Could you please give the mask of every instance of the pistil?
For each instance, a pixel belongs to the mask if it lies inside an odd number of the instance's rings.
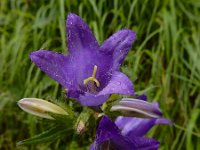
[[[95,64],[93,71],[92,76],[87,78],[83,80],[83,84],[87,84],[89,81],[91,84],[91,88],[90,92],[92,92],[96,91],[96,87],[99,87],[100,85],[99,81],[96,79],[97,66]]]

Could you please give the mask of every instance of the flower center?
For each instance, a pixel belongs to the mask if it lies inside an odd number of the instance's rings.
[[[100,86],[100,85],[99,81],[95,78],[97,70],[97,66],[95,64],[93,71],[92,76],[89,77],[83,80],[83,83],[84,85],[88,84],[89,81],[91,85],[91,87],[89,91],[92,92],[96,91],[96,88]]]

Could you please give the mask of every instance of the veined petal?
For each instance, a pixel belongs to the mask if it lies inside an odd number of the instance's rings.
[[[121,150],[121,149],[125,150],[129,150],[136,149],[136,150],[143,149],[154,149],[158,148],[159,144],[156,140],[143,137],[133,137],[132,139],[126,136],[122,136],[118,128],[117,127],[108,117],[104,116],[103,116],[98,126],[96,135],[95,142],[91,145],[90,150],[96,150],[108,148],[106,149],[112,149]]]
[[[118,31],[114,34],[104,42],[100,48],[100,51],[113,56],[113,68],[114,70],[118,70],[120,66],[131,47],[131,46],[135,40],[136,36],[136,33],[131,30],[126,29]]]
[[[101,86],[106,86],[104,85],[108,82],[104,80],[109,76],[105,74],[110,70],[112,62],[112,60],[110,57],[99,51],[99,46],[91,30],[88,26],[80,17],[75,14],[71,13],[69,13],[66,24],[68,47],[69,54],[68,55],[71,59],[73,63],[72,64],[72,68],[73,66],[75,72],[74,75],[78,84],[82,84],[83,80],[91,76],[92,74],[93,69],[95,65],[98,67],[96,77],[100,80],[101,84]]]
[[[117,120],[116,118],[115,123],[121,131],[122,135],[125,135],[131,138],[131,137],[138,136],[143,136],[156,124],[172,124],[172,122],[168,120],[163,118],[155,119],[149,119],[129,117],[125,117],[119,116],[121,117],[117,117]]]
[[[88,78],[91,77],[94,69],[94,66],[97,66],[96,76],[95,77],[100,83],[100,87],[104,87],[108,81],[107,77],[109,76],[108,73],[109,75],[108,71],[110,70],[110,66],[111,62],[108,57],[108,56],[100,54],[100,53],[93,51],[95,52],[90,52],[86,50],[87,51],[82,51],[68,55],[70,62],[71,65],[70,66],[73,73],[73,76],[76,81],[78,84],[79,85],[83,85],[83,81]]]
[[[133,85],[132,83],[126,75],[120,72],[114,72],[111,79],[105,88],[96,95],[100,95],[98,96],[102,95],[113,94],[113,93],[118,94],[130,95],[134,95]]]
[[[68,113],[63,109],[57,105],[56,105],[45,100],[34,98],[25,98],[18,101],[18,106],[25,111],[31,114],[44,118],[51,119],[55,119],[48,114],[48,113],[52,113],[64,115],[68,115]]]
[[[81,105],[86,106],[96,106],[100,105],[106,101],[108,99],[109,95],[100,95],[100,96],[85,92],[85,93],[80,95],[80,96],[77,100]]]
[[[67,88],[71,88],[73,86],[77,85],[75,78],[74,80],[74,75],[73,70],[71,65],[71,61],[65,56],[59,53],[49,51],[45,50],[40,50],[33,52],[30,54],[30,58],[39,68],[56,81],[60,83],[63,87]]]
[[[171,121],[167,119],[163,118],[159,118],[158,120],[157,118],[155,124],[169,124],[173,125],[175,124]]]
[[[112,105],[111,111],[119,111],[123,112],[125,116],[136,117],[153,118],[160,118],[162,115],[161,111],[157,104],[155,102],[153,103],[148,102],[143,100],[127,98],[124,98],[117,104],[113,106]]]
[[[142,137],[134,136],[130,137],[126,136],[130,139],[131,139],[132,143],[134,143],[134,145],[136,145],[134,149],[137,150],[157,150],[159,148],[160,142],[151,138]]]
[[[132,144],[129,139],[124,138],[120,133],[119,129],[117,127],[108,117],[104,116],[103,116],[98,126],[96,133],[96,137],[93,145],[92,145],[94,150],[107,149],[118,149],[118,150],[122,149],[127,150],[131,150],[131,148],[133,148]]]
[[[85,51],[95,51],[99,47],[97,42],[92,32],[88,26],[80,17],[75,14],[71,13],[69,13],[67,17],[66,27],[67,33],[68,49],[70,53],[79,52],[84,50]]]

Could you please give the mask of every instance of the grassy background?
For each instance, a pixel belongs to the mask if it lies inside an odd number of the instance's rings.
[[[100,0],[84,0],[80,1],[72,0],[44,0],[40,1],[28,0],[1,0],[0,3],[0,149],[74,149],[78,146],[75,142],[69,143],[67,138],[43,144],[26,147],[16,147],[16,142],[32,136],[43,131],[47,123],[42,120],[27,114],[20,110],[16,105],[16,101],[24,97],[35,97],[49,99],[59,99],[63,93],[61,87],[33,65],[28,57],[29,53],[35,50],[42,49],[49,49],[65,53],[67,52],[66,43],[65,22],[68,12],[74,12],[83,18],[89,25],[92,29],[100,44],[113,33],[123,28],[128,28],[137,32],[137,39],[127,57],[125,62],[122,67],[122,71],[131,78],[138,93],[147,93],[150,101],[158,101],[163,111],[164,115],[175,123],[175,127],[163,126],[155,126],[148,135],[160,140],[161,144],[160,149],[180,150],[187,149],[200,149],[200,61],[200,1],[198,0],[136,0]],[[92,142],[92,138],[89,138],[88,144]]]

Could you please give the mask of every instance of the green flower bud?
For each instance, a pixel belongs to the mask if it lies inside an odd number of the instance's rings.
[[[50,119],[54,119],[49,113],[59,114],[64,115],[68,115],[68,114],[64,109],[57,105],[52,103],[45,100],[34,98],[24,98],[20,100],[19,99],[18,103],[17,103],[20,108],[26,112],[27,112],[34,115],[44,118]]]

